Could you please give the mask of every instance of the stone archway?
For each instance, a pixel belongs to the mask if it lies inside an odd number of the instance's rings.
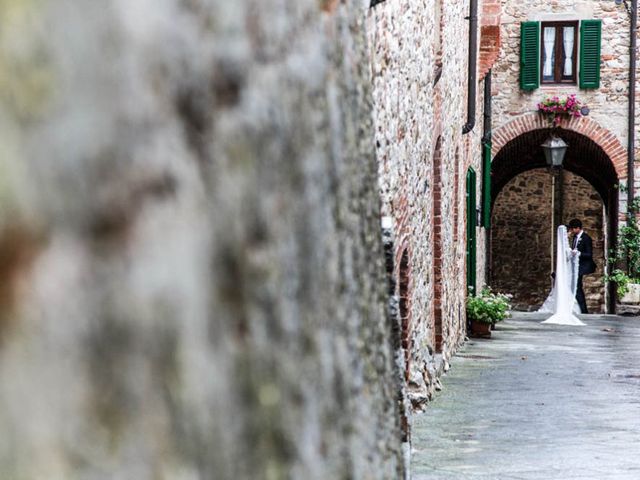
[[[492,165],[492,202],[494,218],[491,235],[490,277],[492,284],[501,283],[516,290],[530,281],[539,290],[527,300],[530,308],[535,308],[548,284],[551,266],[549,250],[551,234],[559,223],[568,221],[569,216],[580,216],[596,238],[597,254],[601,256],[597,273],[587,278],[591,291],[591,308],[601,312],[605,303],[607,312],[613,309],[611,288],[605,288],[604,280],[605,254],[615,243],[618,219],[618,182],[625,172],[626,153],[616,138],[612,140],[610,132],[585,119],[571,122],[559,132],[570,147],[565,158],[565,174],[552,178],[547,171],[540,144],[548,137],[550,130],[536,115],[517,119],[496,132],[494,148],[495,156]],[[516,252],[520,241],[512,232],[518,230],[523,231],[536,246],[526,257],[529,266],[516,268],[512,283],[506,277],[510,273],[497,267],[502,252]],[[496,204],[496,199],[502,195],[502,200]],[[538,128],[524,130],[532,125]],[[546,212],[548,219],[541,220]],[[589,136],[577,130],[589,132]]]

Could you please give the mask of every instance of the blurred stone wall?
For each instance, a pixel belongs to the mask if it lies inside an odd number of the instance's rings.
[[[555,228],[551,227],[552,189],[552,178],[547,169],[534,169],[518,175],[503,188],[496,199],[492,216],[491,242],[492,246],[491,271],[491,284],[496,290],[515,295],[513,301],[515,308],[522,310],[536,310],[542,305],[552,286],[550,274],[554,270],[555,254],[551,253],[551,233],[555,244]],[[584,229],[593,239],[593,257],[597,265],[596,273],[584,277],[584,289],[590,313],[601,313],[605,311],[604,272],[605,263],[604,250],[603,204],[599,195],[584,178],[564,170],[562,222],[566,223],[574,217],[582,220]]]
[[[13,480],[136,479],[401,479],[399,371],[394,359],[384,273],[365,28],[366,2],[247,0],[152,0],[99,2],[84,0],[0,0],[0,432],[0,478]]]

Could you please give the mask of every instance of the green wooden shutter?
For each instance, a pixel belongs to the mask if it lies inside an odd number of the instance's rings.
[[[580,52],[579,80],[580,88],[587,89],[594,89],[599,88],[600,82],[601,30],[601,20],[582,20],[581,25]]]
[[[490,227],[491,205],[491,141],[483,143],[483,174],[482,197],[482,225],[485,229]]]
[[[520,77],[520,89],[529,91],[538,89],[540,80],[540,27],[539,22],[521,22],[521,29]]]
[[[468,169],[466,177],[467,229],[467,249],[466,253],[467,267],[467,285],[469,294],[476,294],[476,214],[476,174],[472,167]]]

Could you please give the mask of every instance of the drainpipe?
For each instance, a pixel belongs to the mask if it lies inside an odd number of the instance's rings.
[[[485,158],[484,151],[485,148],[490,150],[492,145],[492,100],[491,96],[492,84],[492,70],[489,70],[484,79],[484,94],[483,117],[483,134],[481,141],[483,148],[483,182],[490,182],[490,175],[491,163],[484,163]],[[484,198],[485,193],[483,190],[483,208],[490,208],[490,198]],[[483,226],[487,226],[489,222],[485,222],[485,215],[489,215],[489,211],[483,212]]]
[[[468,64],[468,87],[467,122],[463,127],[463,135],[472,131],[475,125],[476,104],[477,72],[477,44],[478,22],[477,11],[478,13],[478,0],[470,0],[470,12],[468,17],[470,23],[469,28],[469,41]]]
[[[637,14],[638,0],[632,0],[630,9],[630,56],[629,79],[628,132],[628,197],[627,199],[628,203],[627,210],[629,219],[633,215],[630,209],[635,196],[635,191],[634,180],[635,175],[634,168],[635,146],[635,103],[636,81],[636,74]]]
[[[482,143],[490,146],[492,137],[491,133],[492,129],[492,104],[491,100],[492,78],[492,70],[489,70],[484,79],[484,118]]]

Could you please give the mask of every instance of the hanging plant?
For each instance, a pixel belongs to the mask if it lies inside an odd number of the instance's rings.
[[[568,120],[572,118],[579,118],[588,114],[589,110],[587,106],[583,104],[577,99],[575,94],[567,96],[565,99],[560,99],[558,96],[548,97],[538,104],[538,110],[542,115],[546,117],[550,124],[554,128],[559,127],[564,119]]]

